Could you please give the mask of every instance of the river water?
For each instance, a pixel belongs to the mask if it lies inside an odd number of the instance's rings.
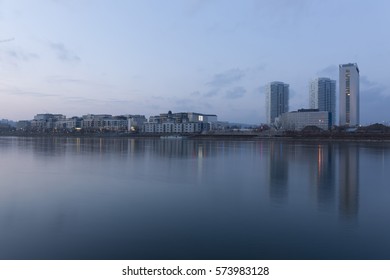
[[[85,138],[34,138],[0,137],[0,259],[281,259],[390,259],[390,144],[359,142],[301,142],[282,140],[235,141],[229,140],[188,140]]]

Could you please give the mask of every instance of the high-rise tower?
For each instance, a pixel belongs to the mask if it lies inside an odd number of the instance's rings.
[[[326,111],[331,112],[331,116],[332,120],[331,124],[335,124],[336,110],[336,81],[329,78],[318,78],[311,81],[310,86],[310,105],[309,103],[311,109],[319,109],[319,111]]]
[[[356,63],[350,63],[348,64],[343,64],[339,65],[339,104],[339,122],[340,126],[359,126],[359,116],[360,112],[359,105],[359,69]]]
[[[288,112],[289,106],[289,85],[282,82],[270,82],[266,87],[266,115],[267,123],[270,124],[274,122],[275,118],[279,117],[283,113]]]

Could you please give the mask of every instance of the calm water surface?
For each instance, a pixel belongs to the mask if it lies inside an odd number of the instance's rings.
[[[225,141],[138,139],[27,138],[0,137],[0,259],[390,259],[390,143],[347,143],[268,141]]]

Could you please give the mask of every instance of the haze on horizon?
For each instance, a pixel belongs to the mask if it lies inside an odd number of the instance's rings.
[[[338,80],[338,64],[353,62],[358,64],[360,71],[361,124],[389,121],[390,91],[389,67],[390,63],[390,40],[387,29],[390,25],[390,2],[384,0],[370,1],[335,0],[326,1],[312,0],[242,0],[238,1],[208,0],[127,1],[77,0],[0,0],[0,40],[15,39],[0,43],[0,117],[13,120],[30,119],[37,113],[62,113],[69,117],[92,113],[155,115],[170,110],[174,112],[191,111],[218,115],[218,119],[234,122],[253,123],[265,122],[265,104],[264,85],[275,80],[290,84],[290,111],[308,107],[308,84],[310,79],[322,76]]]

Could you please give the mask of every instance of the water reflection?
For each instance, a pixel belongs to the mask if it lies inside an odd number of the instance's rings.
[[[285,202],[288,195],[288,167],[289,163],[288,158],[289,152],[281,140],[276,142],[271,142],[269,145],[269,177],[270,197],[276,202]]]
[[[335,198],[336,167],[335,156],[335,147],[330,143],[326,143],[324,144],[318,144],[316,148],[317,151],[312,154],[314,159],[310,161],[311,176],[311,180],[314,187],[315,187],[316,196],[320,209],[329,208],[333,206]]]
[[[305,178],[309,179],[309,188],[314,201],[318,206],[320,210],[332,211],[337,204],[341,216],[345,218],[352,218],[357,216],[359,205],[359,158],[360,148],[356,145],[349,145],[333,143],[323,143],[311,145],[299,143],[290,144],[282,141],[268,142],[269,153],[268,156],[269,161],[267,174],[268,180],[270,198],[275,202],[285,204],[289,193],[289,189],[294,188],[298,191],[306,185]],[[291,175],[294,179],[289,179],[289,172],[298,173]],[[288,167],[294,163],[294,169]]]
[[[234,155],[239,160],[248,161],[248,154],[260,160],[267,160],[266,169],[266,175],[270,199],[275,202],[285,204],[293,186],[291,182],[298,181],[294,184],[306,185],[304,178],[308,178],[309,188],[314,195],[313,198],[320,209],[332,209],[336,203],[337,194],[340,214],[344,217],[352,217],[358,215],[359,201],[359,155],[361,148],[357,145],[351,145],[332,143],[307,144],[297,143],[292,144],[285,141],[260,141],[246,142],[221,140],[209,141],[145,139],[96,138],[2,138],[0,148],[9,149],[13,147],[23,151],[32,151],[35,157],[47,159],[76,155],[98,156],[103,160],[110,158],[118,161],[118,157],[127,160],[142,158],[149,165],[158,157],[168,163],[167,168],[174,168],[169,174],[176,172],[177,165],[170,165],[169,159],[191,159],[196,160],[189,167],[196,176],[196,180],[200,185],[205,179],[205,169],[210,167],[205,160],[209,158],[218,158],[219,162],[229,160],[228,156]],[[368,147],[373,153],[380,154],[382,163],[385,161],[387,150],[374,145]],[[244,182],[245,178],[238,176],[234,176],[234,180],[238,186],[240,180]],[[298,169],[298,174],[292,174],[294,180],[289,179],[289,173],[294,172]],[[224,165],[218,164],[214,168],[218,170]],[[296,168],[288,168],[292,163]]]
[[[33,150],[36,156],[53,157],[62,156],[66,154],[91,154],[96,155],[115,154],[130,155],[151,153],[167,158],[171,157],[173,158],[194,157],[202,158],[212,154],[210,143],[202,143],[200,146],[198,141],[189,141],[169,140],[165,141],[158,139],[131,139],[109,138],[27,138],[22,141],[18,141],[19,149],[28,150]],[[218,152],[218,150],[213,153]]]
[[[289,165],[296,163],[302,166],[299,174],[294,174],[302,177],[301,184],[304,185],[303,178],[308,175],[310,186],[319,209],[331,209],[335,205],[336,195],[336,187],[338,188],[339,206],[340,214],[344,217],[352,217],[357,215],[359,206],[359,157],[360,149],[358,145],[349,145],[330,143],[322,143],[311,145],[297,143],[293,145],[284,141],[246,142],[220,140],[216,141],[210,141],[143,139],[96,138],[45,138],[25,138],[17,140],[17,138],[10,138],[6,141],[2,139],[1,148],[6,149],[16,145],[19,150],[26,151],[32,150],[36,158],[60,158],[68,155],[79,155],[100,156],[103,160],[112,157],[116,160],[118,156],[129,161],[136,156],[153,160],[156,156],[165,160],[170,159],[184,159],[188,158],[196,160],[196,164],[190,168],[195,171],[198,184],[204,179],[205,159],[210,158],[217,158],[223,161],[226,156],[233,153],[237,156],[247,157],[248,153],[261,158],[268,158],[267,170],[266,174],[269,188],[269,196],[272,201],[279,203],[287,203],[289,190],[292,186],[289,177]],[[385,157],[384,150],[373,146],[372,151],[381,154],[383,162]]]
[[[390,194],[389,182],[390,146],[385,144],[275,141],[183,140],[96,138],[0,138],[0,194],[0,258],[66,258],[131,259],[144,258],[155,259],[264,258],[300,259],[321,258],[361,258],[390,257],[390,228],[387,224]],[[344,227],[352,222],[359,222],[357,227]]]
[[[358,146],[354,145],[344,145],[339,151],[339,187],[340,205],[339,207],[341,216],[348,219],[356,217],[358,213],[359,205],[359,156],[360,150]]]

